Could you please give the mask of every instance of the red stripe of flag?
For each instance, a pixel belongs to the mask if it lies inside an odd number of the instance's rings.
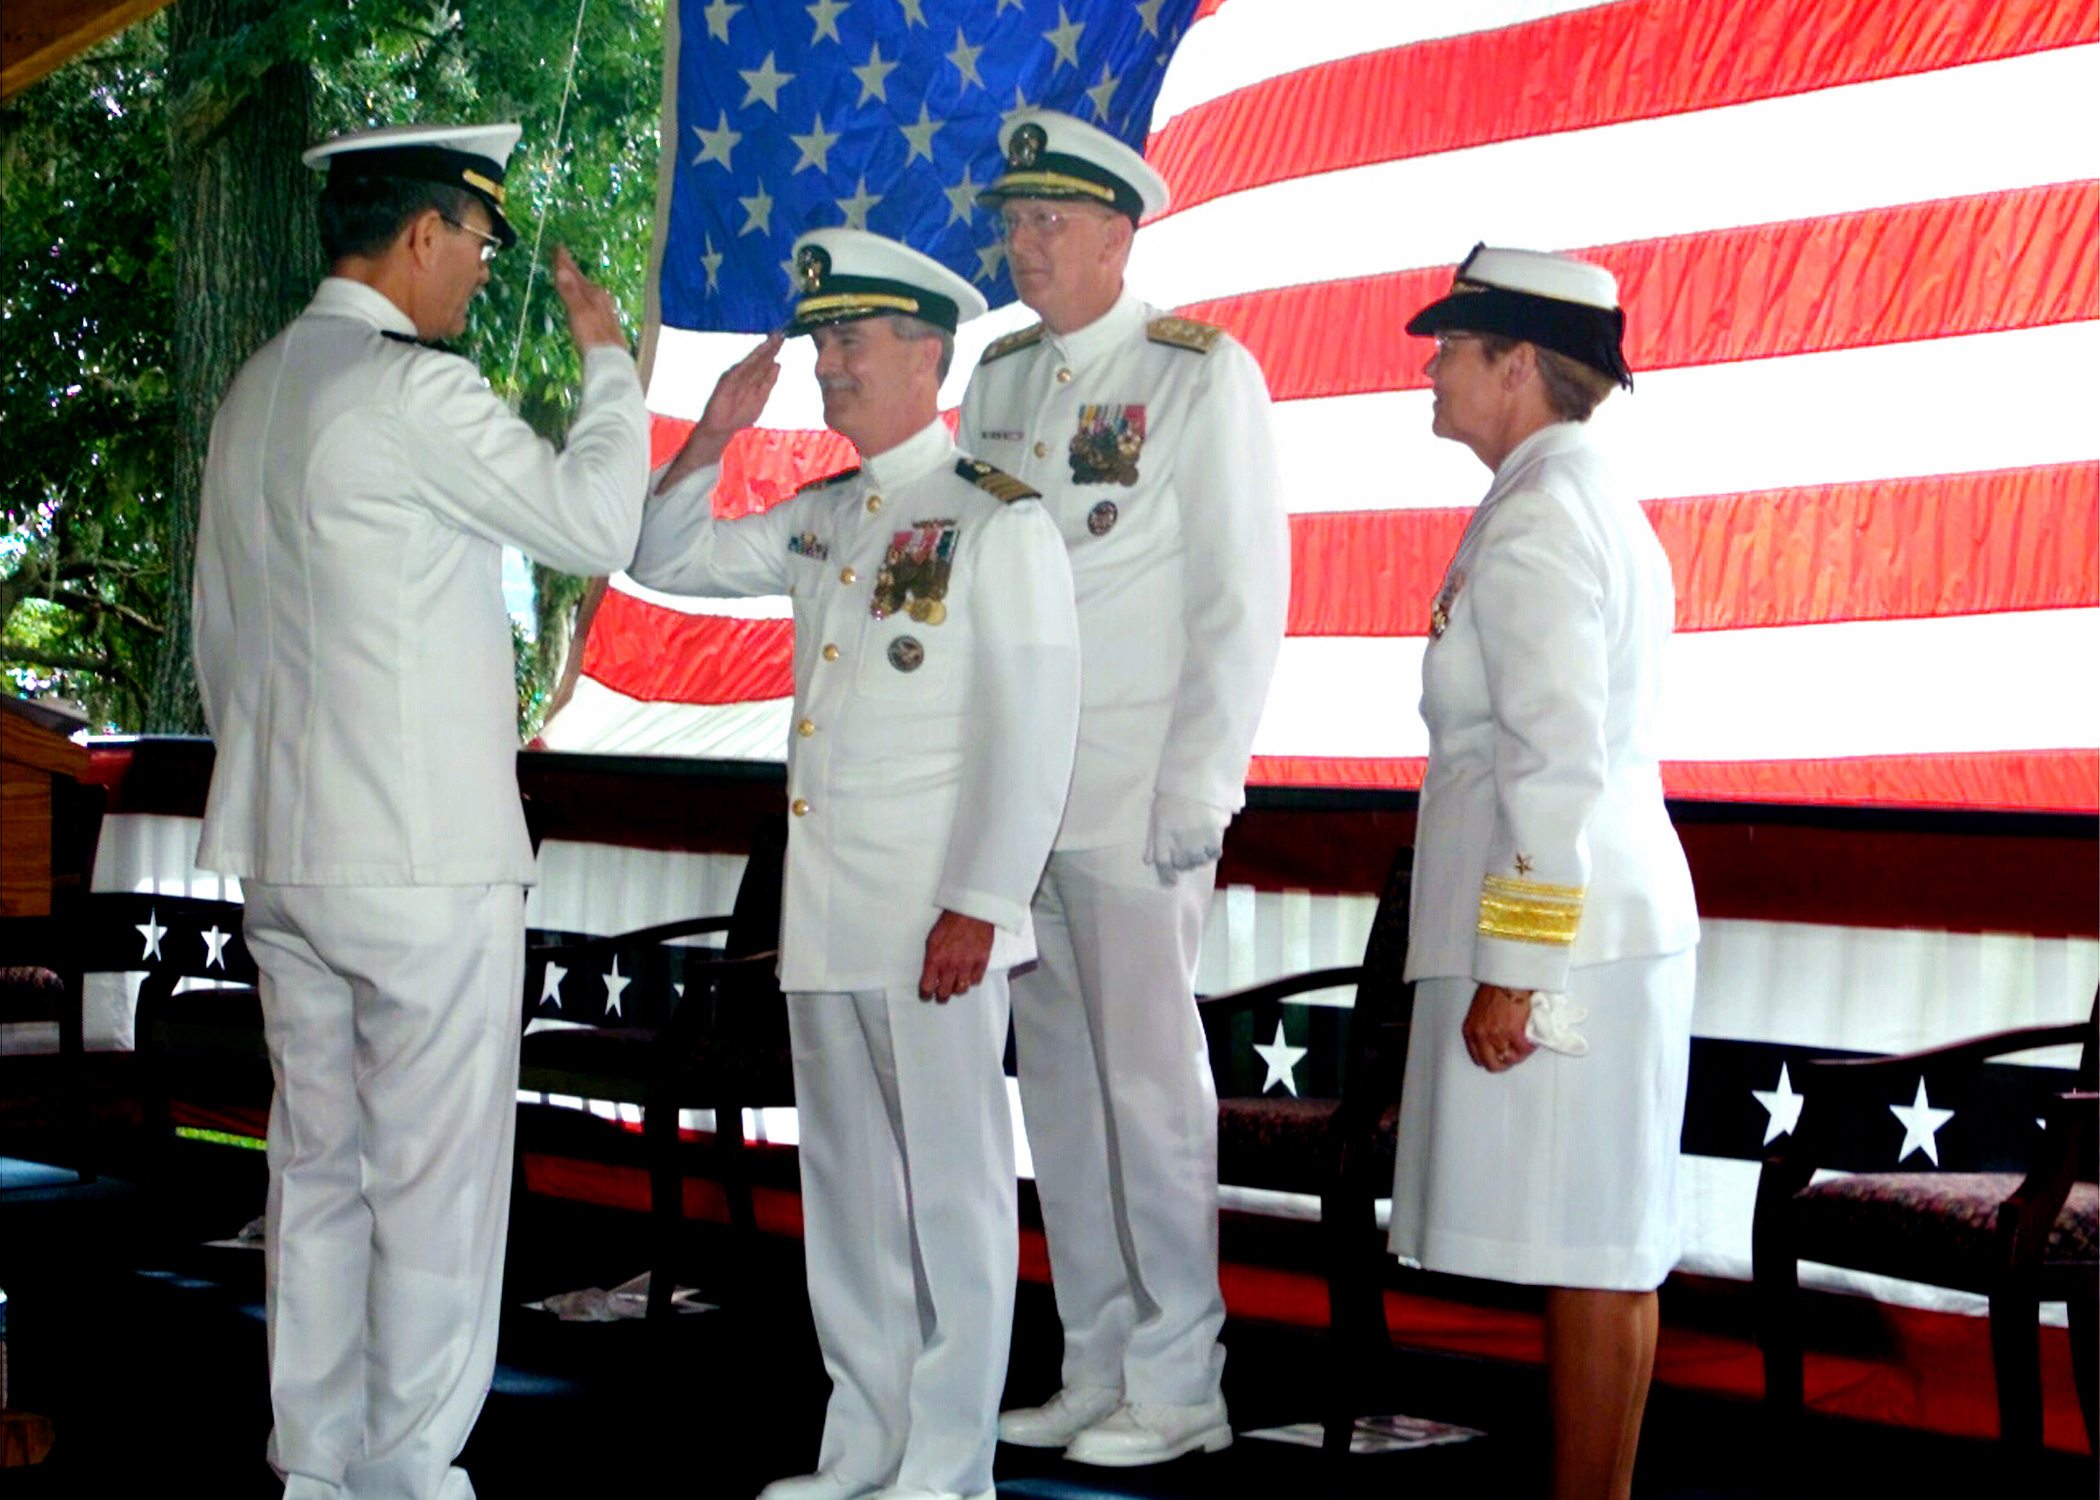
[[[2051,0],[1945,0],[1923,8],[1911,0],[1627,0],[1504,28],[1436,39],[1325,63],[1263,81],[1185,110],[1149,139],[1145,155],[1175,185],[1172,212],[1267,183],[1496,142],[1701,110],[2038,52],[2100,39],[2100,8]]]
[[[2011,808],[2042,811],[2089,812],[2100,806],[2100,751],[2065,749],[1822,759],[1664,762],[1662,775],[1668,795],[1699,800]],[[1255,756],[1248,775],[1250,784],[1418,789],[1424,766],[1422,758]]]
[[[610,588],[604,593],[586,642],[582,672],[613,691],[643,701],[721,704],[777,699],[792,696],[792,623],[784,619],[747,619],[685,614]]]
[[[2100,604],[2100,582],[2090,565],[2100,534],[2100,462],[1993,472],[1858,482],[1655,502],[1645,506],[1671,559],[1678,590],[1678,630],[1717,630],[2083,607]],[[1429,600],[1471,513],[1467,508],[1308,514],[1291,517],[1293,585],[1287,633],[1297,636],[1420,636],[1426,634]]]
[[[1635,371],[1686,367],[2100,318],[2100,179],[1577,250],[1616,273],[1628,317],[1628,359]],[[1452,268],[1440,266],[1260,291],[1195,302],[1178,310],[1187,317],[1224,326],[1255,354],[1278,401],[1424,387],[1429,341],[1403,335],[1404,320],[1448,289]],[[1358,339],[1307,339],[1308,328],[1365,329]]]

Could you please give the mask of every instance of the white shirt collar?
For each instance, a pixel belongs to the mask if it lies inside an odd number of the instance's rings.
[[[343,277],[329,276],[320,283],[307,309],[309,313],[326,316],[346,317],[367,323],[381,330],[416,338],[417,330],[411,318],[386,296],[364,283]]]
[[[1089,324],[1068,334],[1049,333],[1049,341],[1067,365],[1081,365],[1123,343],[1146,322],[1146,306],[1126,285],[1111,308]]]
[[[875,484],[886,489],[901,486],[933,470],[955,453],[955,445],[944,422],[937,416],[926,426],[902,442],[876,455],[863,455],[863,469]]]

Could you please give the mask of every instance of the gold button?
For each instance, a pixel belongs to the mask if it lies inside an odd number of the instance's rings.
[[[817,727],[813,720],[805,718],[798,723],[797,728],[798,734],[803,737],[810,737],[814,735]]]
[[[822,658],[827,661],[837,661],[840,655],[840,651],[836,644],[827,644],[822,647]]]
[[[878,495],[870,495],[865,502],[866,510],[871,513],[878,512],[882,507],[882,498]]]
[[[1039,441],[1034,446],[1033,452],[1036,457],[1041,458],[1046,457],[1048,452],[1047,443]]]
[[[841,570],[840,581],[847,586],[857,582],[857,572],[853,567],[849,566]]]
[[[798,798],[791,805],[791,812],[798,817],[804,816],[810,811],[810,805],[807,800]]]
[[[1073,372],[1068,368],[1060,368],[1056,373],[1055,379],[1061,384],[1070,382],[1073,377]]]

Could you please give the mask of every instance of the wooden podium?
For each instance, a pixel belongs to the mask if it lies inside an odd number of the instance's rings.
[[[54,884],[53,837],[54,784],[61,780],[77,784],[86,777],[89,753],[66,736],[72,721],[48,709],[10,697],[0,697],[0,917],[42,917],[51,914]],[[60,879],[85,878],[72,871],[59,871]]]

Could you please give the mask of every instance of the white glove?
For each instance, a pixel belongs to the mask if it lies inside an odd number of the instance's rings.
[[[1589,1054],[1588,1040],[1574,1029],[1590,1014],[1586,1008],[1572,1003],[1564,993],[1539,991],[1533,993],[1526,1028],[1527,1038],[1536,1045],[1572,1058],[1579,1058]]]
[[[1162,886],[1172,886],[1180,873],[1217,859],[1221,855],[1224,832],[1233,814],[1202,802],[1164,793],[1156,793],[1152,804],[1149,833],[1143,859],[1154,866]]]

